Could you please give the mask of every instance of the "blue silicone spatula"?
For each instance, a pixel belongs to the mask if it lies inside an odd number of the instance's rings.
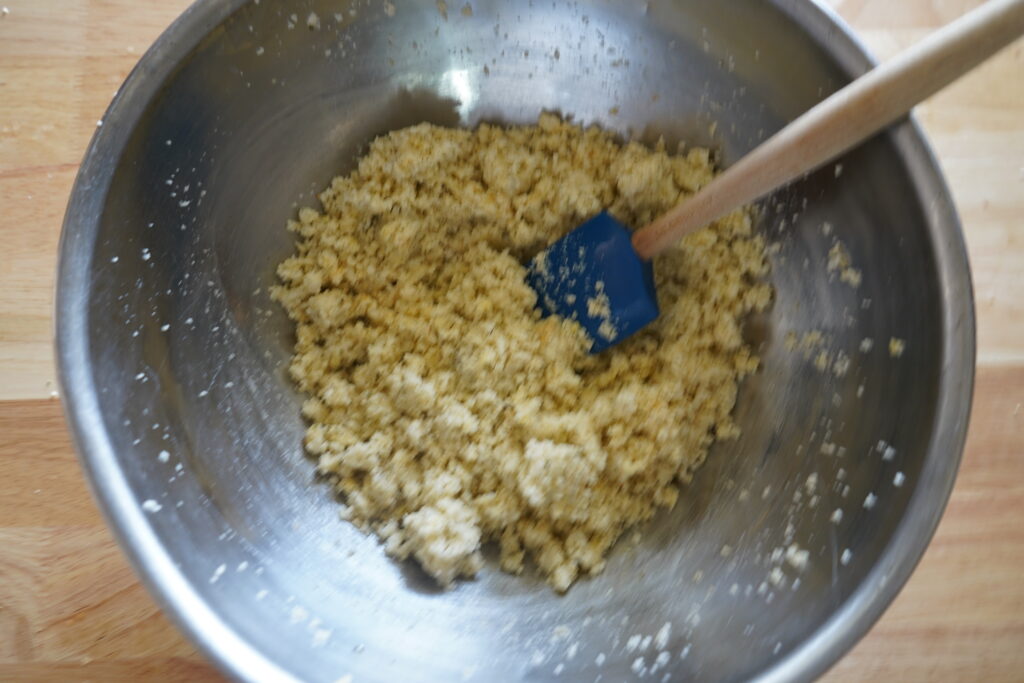
[[[983,62],[1024,33],[1024,0],[991,0],[881,66],[874,69],[809,110],[706,185],[701,190],[647,226],[633,232],[606,212],[598,214],[557,241],[528,263],[528,282],[538,295],[538,305],[543,312],[578,321],[592,339],[591,353],[596,353],[622,341],[654,321],[659,315],[652,259],[690,233],[700,229],[727,212],[755,200],[830,161],[908,112],[912,107]]]

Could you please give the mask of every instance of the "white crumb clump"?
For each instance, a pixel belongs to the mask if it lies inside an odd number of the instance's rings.
[[[845,245],[837,239],[828,253],[827,270],[830,273],[838,273],[840,281],[850,285],[851,287],[856,288],[860,286],[862,279],[862,275],[859,270],[851,266],[851,259]]]
[[[330,638],[332,631],[328,629],[315,629],[313,633],[312,644],[311,642],[312,647],[321,647],[325,645]]]
[[[603,290],[603,282],[598,282],[596,287],[597,293],[594,297],[587,299],[587,313],[589,317],[600,320],[600,323],[597,331],[598,335],[608,341],[614,340],[618,334],[617,329],[612,321],[612,313],[609,299],[607,295]]]
[[[845,377],[849,370],[851,363],[850,357],[841,351],[838,351],[832,369],[835,376],[840,378]]]
[[[785,555],[786,561],[795,569],[802,571],[807,567],[810,554],[808,550],[802,549],[796,544],[791,544],[786,548]]]
[[[851,368],[852,360],[849,355],[842,351],[831,351],[825,348],[827,341],[823,334],[817,330],[813,330],[798,336],[795,332],[791,331],[786,334],[784,341],[785,348],[789,351],[794,352],[799,351],[807,361],[811,362],[818,371],[823,372],[830,370],[836,377],[841,378],[845,377]]]
[[[898,358],[902,356],[905,350],[905,340],[893,337],[889,341],[889,353],[891,357]]]
[[[731,416],[739,381],[759,364],[741,336],[744,315],[766,308],[771,298],[763,241],[753,234],[749,211],[736,211],[682,241],[656,260],[661,317],[620,345],[595,356],[588,353],[590,342],[577,322],[539,315],[523,262],[603,208],[628,225],[642,225],[705,185],[714,175],[707,150],[692,149],[681,155],[616,141],[612,134],[543,115],[536,126],[453,131],[424,123],[376,139],[353,173],[335,179],[320,198],[324,210],[303,209],[289,227],[300,236],[296,254],[278,266],[281,285],[272,292],[296,324],[296,346],[289,372],[308,397],[302,409],[309,424],[304,445],[342,496],[344,518],[382,538],[389,555],[414,558],[443,585],[482,567],[481,545],[496,540],[504,570],[518,574],[530,557],[557,590],[566,590],[579,576],[601,572],[608,549],[627,528],[676,503],[680,483],[688,482],[716,439],[734,438],[740,433]]]
[[[811,330],[798,337],[795,332],[790,332],[786,334],[785,343],[787,350],[791,351],[800,350],[808,360],[825,342],[825,338],[819,330]]]
[[[655,636],[654,641],[655,647],[659,650],[663,650],[667,647],[671,631],[671,622],[666,622],[659,630]]]
[[[155,500],[151,499],[147,499],[141,504],[141,508],[146,511],[152,513],[159,512],[163,507]]]
[[[611,314],[610,302],[605,292],[604,294],[602,283],[599,282],[597,286],[597,295],[587,300],[588,316],[596,318],[609,318]]]
[[[319,30],[321,27],[321,22],[319,16],[314,12],[310,12],[306,20],[307,27],[311,30]]]
[[[845,283],[854,288],[859,287],[862,281],[862,275],[860,269],[849,267],[843,269],[840,274],[840,281]]]
[[[614,340],[618,335],[618,329],[608,320],[602,320],[598,327],[597,334],[604,339],[608,341]]]

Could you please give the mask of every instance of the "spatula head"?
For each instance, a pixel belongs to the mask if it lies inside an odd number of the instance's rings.
[[[547,316],[551,314],[578,321],[592,339],[591,353],[597,353],[625,339],[655,319],[659,314],[651,263],[640,258],[632,247],[630,231],[605,211],[573,230],[534,258],[528,265],[527,283],[538,293],[538,305]]]

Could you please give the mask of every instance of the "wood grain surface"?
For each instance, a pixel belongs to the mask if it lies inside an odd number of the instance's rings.
[[[78,162],[111,96],[148,45],[188,4],[187,0],[1,0],[7,11],[0,10],[0,623],[0,680],[194,681],[220,680],[219,674],[176,631],[139,584],[106,529],[80,474],[56,398],[51,340],[51,299],[60,223]],[[1024,681],[1024,327],[1024,98],[1024,46],[1020,41],[991,62],[918,109],[960,209],[974,271],[979,327],[979,375],[965,460],[941,528],[909,583],[869,635],[827,675],[825,680]],[[979,3],[975,0],[829,0],[879,56],[885,58]]]

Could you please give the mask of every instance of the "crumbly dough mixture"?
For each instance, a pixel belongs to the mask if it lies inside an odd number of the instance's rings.
[[[530,557],[556,590],[565,591],[579,576],[601,572],[607,551],[626,528],[677,502],[679,483],[687,482],[714,440],[738,435],[731,417],[739,380],[758,366],[741,335],[743,316],[768,306],[772,289],[758,280],[767,270],[763,241],[752,234],[750,213],[739,210],[689,238],[655,262],[662,317],[616,348],[589,356],[589,341],[576,323],[556,318],[540,319],[522,264],[561,235],[604,208],[628,225],[640,226],[710,181],[714,172],[705,149],[673,155],[635,143],[619,144],[610,133],[543,115],[536,126],[455,130],[422,124],[378,138],[352,174],[336,178],[320,198],[324,213],[305,208],[289,227],[299,235],[297,254],[281,263],[275,295],[296,323],[297,341],[290,374],[309,397],[302,409],[310,424],[304,444],[341,494],[345,518],[377,533],[395,558],[413,557],[443,585],[481,569],[481,543],[497,541],[504,570],[519,573]]]

